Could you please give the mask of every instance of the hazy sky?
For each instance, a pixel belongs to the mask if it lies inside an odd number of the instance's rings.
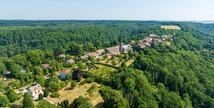
[[[186,20],[214,20],[214,0],[0,0],[0,19],[21,19],[44,20],[58,20],[62,19],[67,20],[77,19],[84,20],[181,20],[179,21]]]

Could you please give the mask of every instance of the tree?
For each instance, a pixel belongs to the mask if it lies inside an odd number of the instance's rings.
[[[4,74],[6,69],[6,67],[4,63],[2,62],[0,62],[0,74]]]
[[[40,56],[36,50],[32,50],[32,51],[27,52],[27,60],[31,62],[30,63],[34,66],[38,66],[42,64],[41,63]]]
[[[9,74],[13,77],[18,79],[19,78],[20,78],[21,73],[22,75],[21,70],[21,66],[20,66],[16,64],[15,64],[9,69],[11,70],[11,74]]]
[[[78,98],[73,101],[73,106],[76,108],[93,108],[93,106],[91,102],[87,101],[87,99],[82,97],[83,96],[79,96]]]
[[[39,100],[43,100],[43,94],[41,92],[39,95],[39,99],[38,97]]]
[[[77,69],[76,68],[73,72],[72,79],[73,77],[73,81],[74,80],[80,81],[83,74],[81,70]]]
[[[34,74],[34,75],[43,76],[43,72],[41,68],[42,67],[36,66],[34,66],[32,70]]]
[[[21,66],[22,67],[26,66],[27,62],[26,58],[24,56],[20,55],[15,55],[17,56],[14,56],[11,58],[14,62],[15,63]]]
[[[49,78],[49,82],[56,82],[58,85],[59,81],[59,80],[57,76],[51,76],[53,77]]]
[[[114,90],[108,87],[103,87],[105,88],[100,89],[101,96],[103,97],[104,101],[104,105],[108,108],[119,108],[117,107],[124,108],[129,108],[129,104],[127,100],[125,100],[121,94],[116,90]]]
[[[54,82],[52,81],[48,83],[48,87],[49,91],[57,91],[61,89],[61,88],[57,82]]]
[[[170,92],[166,94],[166,96],[165,94],[161,103],[161,107],[166,108],[183,108],[184,106],[181,99],[177,93],[173,92]]]
[[[60,71],[61,69],[60,64],[57,64],[57,71]]]
[[[121,65],[121,69],[123,67],[127,67],[126,62],[123,61]]]
[[[81,70],[85,68],[85,65],[81,62],[78,63],[78,68]]]
[[[18,95],[17,94],[13,89],[9,89],[6,94],[10,102],[13,102],[18,99]]]
[[[69,104],[69,102],[66,98],[66,100],[62,101],[60,106],[62,107],[60,108],[68,108]]]
[[[23,101],[23,108],[34,108],[33,100],[28,93],[25,93]]]
[[[73,90],[76,86],[76,83],[77,82],[73,81],[71,83],[71,87]]]
[[[6,107],[9,103],[9,99],[8,101],[7,97],[3,96],[0,95],[0,107]]]
[[[97,49],[101,49],[102,47],[102,43],[98,40],[96,40],[94,45]]]
[[[72,73],[74,72],[69,72],[66,76],[66,78],[64,79],[68,80],[72,80]]]
[[[113,66],[117,65],[116,61],[114,60],[113,59],[112,64]]]
[[[50,90],[46,89],[44,91],[44,97],[47,97],[49,95],[49,91]]]
[[[108,55],[104,55],[103,57],[104,59],[108,58]]]

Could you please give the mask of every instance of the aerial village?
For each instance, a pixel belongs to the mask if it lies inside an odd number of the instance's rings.
[[[161,42],[165,42],[166,39],[171,38],[174,36],[172,35],[167,35],[159,36],[153,33],[148,36],[150,37],[143,38],[141,41],[140,39],[138,44],[137,45],[135,41],[131,41],[130,44],[128,44],[124,45],[121,39],[120,44],[116,46],[98,50],[94,52],[91,52],[79,57],[79,61],[88,61],[86,62],[82,62],[82,64],[88,72],[94,73],[98,75],[98,74],[104,78],[108,76],[108,74],[116,68],[121,66],[123,60],[120,60],[120,57],[116,56],[119,55],[125,57],[128,52],[133,52],[133,47],[137,47],[141,49],[151,47],[152,41],[153,39],[155,43]],[[17,94],[18,93],[28,93],[36,102],[38,99],[40,94],[44,94],[42,86],[38,83],[33,83],[35,84],[30,84],[29,86],[23,87],[20,89],[15,90]],[[71,59],[65,60],[68,55],[62,54],[61,53],[58,57],[62,60],[63,60],[65,64],[69,64],[72,65],[72,68],[63,68],[62,71],[58,71],[57,74],[62,80],[65,80],[68,74],[72,72],[75,68],[76,69],[80,68],[73,58]],[[63,99],[66,99],[67,95],[61,93],[59,94],[64,96],[58,99],[54,98],[50,96],[44,99],[48,100],[49,102],[54,104],[55,103],[59,102]],[[134,59],[129,59],[131,60],[125,60],[127,66],[131,65],[134,61]],[[91,65],[93,61],[92,62],[90,58],[94,58],[94,60],[97,60],[97,64],[93,65]],[[49,64],[42,64],[45,69],[51,68]],[[43,77],[46,79],[51,78],[47,75]],[[114,60],[118,60],[117,64],[113,63]],[[22,72],[26,72],[26,70],[22,69]],[[6,74],[10,74],[9,70]],[[91,66],[97,68],[90,68]],[[98,83],[95,84],[99,85]]]

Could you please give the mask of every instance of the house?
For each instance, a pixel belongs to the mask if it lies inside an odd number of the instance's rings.
[[[37,84],[32,84],[32,85],[28,87],[27,92],[29,95],[35,99],[38,99],[40,93],[43,94],[42,87],[41,88],[40,84],[36,83]]]
[[[46,68],[49,68],[50,64],[42,64],[46,70]]]
[[[148,36],[152,38],[158,37],[159,37],[159,36],[153,33]]]
[[[162,41],[165,41],[165,38],[161,38]]]
[[[82,56],[78,59],[84,60],[82,59],[89,58],[88,54]]]
[[[114,55],[120,54],[119,47],[120,46],[114,46],[116,47],[111,47],[106,49],[106,51],[110,52],[108,53]]]
[[[66,56],[67,55],[61,54],[57,57],[65,58]]]
[[[151,42],[152,40],[152,38],[150,37],[146,37],[148,38],[145,38],[141,41],[146,42]]]
[[[97,52],[100,54],[102,54],[102,52],[106,51],[104,49],[101,49],[96,51]]]
[[[132,48],[130,44],[126,45],[123,45],[122,39],[119,47],[120,54],[121,53],[128,53],[128,51],[132,51]]]
[[[147,47],[150,47],[151,45],[151,44],[147,42],[148,43],[143,44]]]
[[[131,45],[135,45],[135,41],[131,41],[130,44]]]
[[[69,64],[75,63],[76,62],[72,59],[68,60],[67,59],[66,63]]]
[[[66,69],[68,70],[64,70],[60,72],[60,77],[64,79],[65,79],[67,74],[72,70],[70,69]]]
[[[141,48],[145,48],[147,47],[143,44],[139,44],[137,45]]]
[[[162,42],[162,40],[160,39],[154,39],[154,42]]]
[[[132,48],[130,44],[126,45],[121,45],[120,48],[120,53],[128,53],[128,51],[132,51]]]

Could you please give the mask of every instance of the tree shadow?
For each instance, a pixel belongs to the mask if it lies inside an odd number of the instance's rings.
[[[104,108],[104,102],[101,102],[96,105],[95,106],[95,107],[100,108]]]

